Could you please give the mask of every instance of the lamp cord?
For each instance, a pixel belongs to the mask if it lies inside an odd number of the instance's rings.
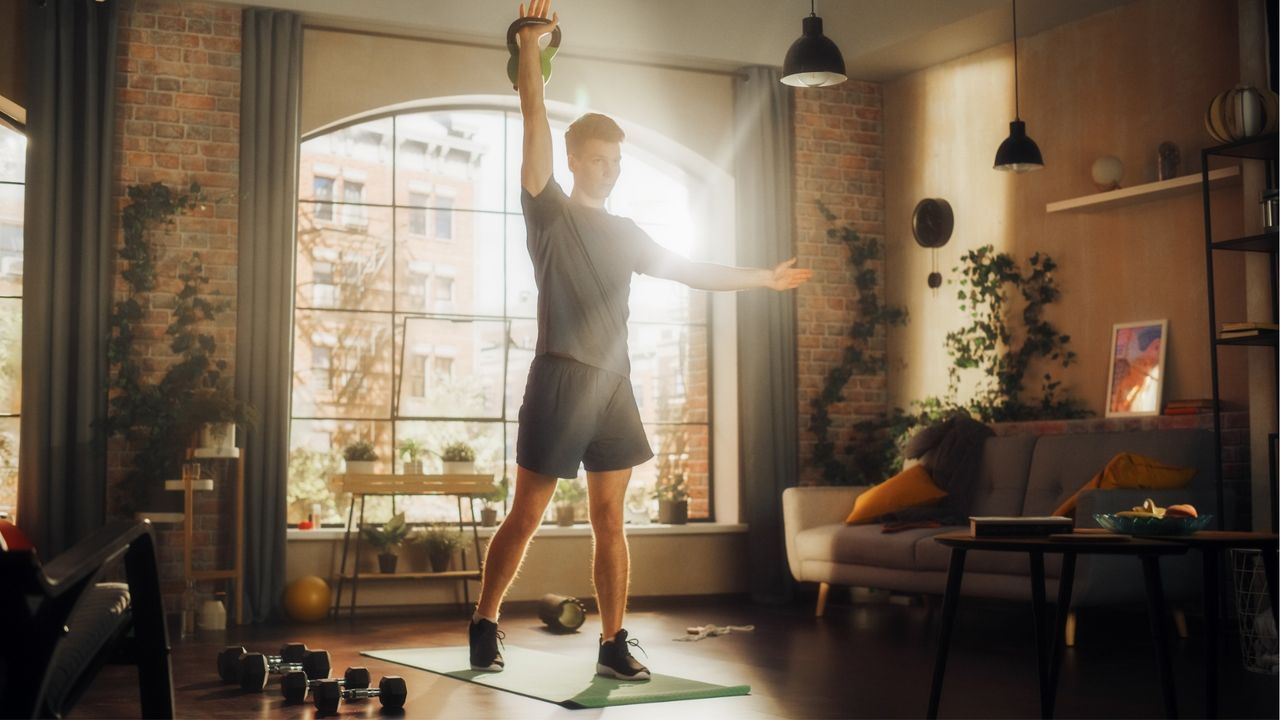
[[[1013,26],[1014,64],[1015,84],[1015,119],[1020,121],[1019,91],[1018,86],[1018,62],[1017,39],[1016,4],[1016,0],[1011,0],[1012,4]]]
[[[811,0],[811,17],[816,15],[815,4],[815,0]]]

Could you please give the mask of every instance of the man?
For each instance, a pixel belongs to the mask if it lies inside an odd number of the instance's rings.
[[[690,262],[660,247],[632,221],[609,213],[603,208],[619,176],[623,131],[604,115],[588,114],[573,123],[566,134],[569,167],[575,181],[568,197],[552,176],[552,142],[543,93],[538,41],[557,27],[558,15],[548,16],[550,0],[532,0],[527,12],[522,3],[520,16],[544,19],[519,30],[518,87],[523,118],[522,205],[538,291],[538,340],[519,417],[516,488],[511,510],[491,540],[483,566],[482,589],[469,630],[471,667],[478,671],[502,671],[497,622],[500,605],[561,477],[576,478],[580,462],[587,472],[589,514],[594,537],[593,578],[602,625],[596,674],[626,680],[647,680],[650,672],[631,655],[627,631],[622,626],[629,581],[629,552],[623,528],[624,496],[633,468],[653,457],[631,389],[627,342],[628,299],[632,272],[640,272],[704,290],[734,291],[754,288],[791,289],[810,279],[811,271],[794,268],[794,258],[769,271]]]

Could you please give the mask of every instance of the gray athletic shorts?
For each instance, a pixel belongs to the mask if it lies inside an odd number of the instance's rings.
[[[632,468],[653,457],[628,378],[563,356],[540,354],[531,363],[519,419],[516,458],[518,465],[538,473],[563,478],[577,478],[580,462],[587,471],[598,472]]]

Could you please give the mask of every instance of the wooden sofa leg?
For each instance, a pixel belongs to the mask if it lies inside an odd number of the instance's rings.
[[[819,586],[818,596],[815,614],[815,617],[823,617],[830,587],[828,583],[822,582]]]
[[[1173,609],[1173,618],[1178,637],[1184,640],[1188,638],[1188,633],[1185,612],[1180,608]]]
[[[1064,643],[1066,647],[1074,647],[1075,641],[1077,622],[1077,612],[1073,610],[1068,612],[1064,630]]]

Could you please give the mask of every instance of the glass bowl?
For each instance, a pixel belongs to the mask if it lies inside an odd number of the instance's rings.
[[[1100,526],[1112,532],[1138,536],[1174,536],[1189,535],[1204,529],[1212,522],[1213,515],[1207,514],[1196,517],[1180,517],[1166,518],[1121,516],[1100,513],[1092,515]]]

